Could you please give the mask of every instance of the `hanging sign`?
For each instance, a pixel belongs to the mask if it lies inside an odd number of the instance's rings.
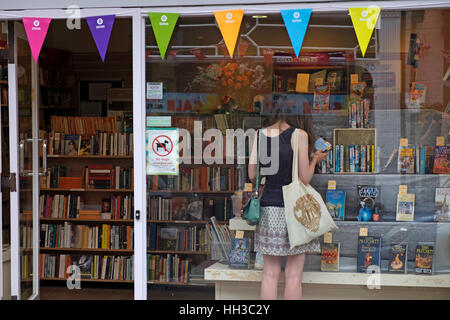
[[[44,41],[48,30],[49,25],[51,21],[51,18],[44,18],[24,17],[23,22],[32,54],[34,60],[36,64],[38,59]]]
[[[164,59],[171,38],[176,24],[178,19],[179,15],[178,13],[159,13],[155,12],[155,13],[150,12],[149,16],[153,30],[160,53],[161,58]]]
[[[178,148],[179,134],[178,128],[167,128],[163,129],[159,128],[146,128],[146,175],[178,175],[179,171],[179,152]]]
[[[289,10],[280,10],[293,47],[296,57],[298,58],[302,45],[309,21],[311,15],[312,9],[293,9]]]
[[[107,16],[102,16],[86,17],[86,20],[90,29],[96,45],[103,63],[104,61],[109,42],[111,33],[115,18],[115,15],[105,15]]]
[[[369,43],[374,29],[375,27],[381,10],[380,7],[375,6],[371,6],[366,8],[348,8],[351,18],[363,57],[364,57]]]
[[[233,57],[234,52],[239,33],[240,28],[243,17],[244,11],[245,10],[239,9],[235,10],[218,11],[214,12],[215,17],[231,58]]]

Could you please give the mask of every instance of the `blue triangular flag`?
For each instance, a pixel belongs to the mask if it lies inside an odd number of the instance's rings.
[[[311,15],[312,9],[291,9],[287,10],[280,10],[287,30],[295,53],[297,58],[298,58],[302,45],[309,21]]]

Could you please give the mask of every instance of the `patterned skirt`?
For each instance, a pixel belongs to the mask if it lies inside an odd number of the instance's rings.
[[[260,220],[256,228],[254,244],[255,251],[265,255],[282,256],[295,255],[305,253],[320,253],[320,244],[318,239],[314,239],[308,243],[290,249],[289,241],[284,211],[284,207],[272,207],[261,207]]]

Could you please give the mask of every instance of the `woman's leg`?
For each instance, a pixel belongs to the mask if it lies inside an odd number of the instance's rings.
[[[286,266],[285,267],[285,296],[284,296],[286,300],[300,300],[302,297],[302,285],[301,283],[302,281],[303,269],[306,255],[304,252],[303,254],[287,256]]]
[[[281,256],[263,255],[264,268],[263,271],[261,287],[261,300],[276,300],[278,297],[277,288],[278,290],[278,283],[281,271]]]

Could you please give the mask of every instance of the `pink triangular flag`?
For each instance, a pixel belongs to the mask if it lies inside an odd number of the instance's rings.
[[[32,54],[35,62],[36,64],[44,41],[48,30],[49,25],[51,21],[51,18],[42,18],[24,17],[23,22]]]

